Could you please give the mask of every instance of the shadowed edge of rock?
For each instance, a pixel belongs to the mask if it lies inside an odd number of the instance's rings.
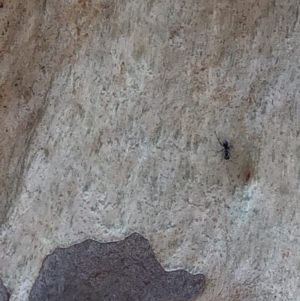
[[[189,300],[199,294],[205,283],[205,276],[201,274],[193,275],[183,270],[172,271],[168,272],[164,270],[157,260],[148,240],[138,233],[134,233],[120,241],[103,243],[92,240],[84,241],[66,248],[58,248],[45,258],[38,276],[30,292],[30,301],[44,300],[51,301],[81,301],[85,300],[94,301],[102,300],[107,301],[132,301],[136,300],[143,301],[160,301],[164,300],[181,301]]]
[[[9,294],[6,288],[3,284],[1,278],[0,280],[0,301],[8,301],[9,299]]]

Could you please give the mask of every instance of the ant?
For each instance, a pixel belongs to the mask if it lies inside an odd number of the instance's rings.
[[[228,160],[233,163],[235,164],[237,163],[235,163],[231,160],[230,159],[231,155],[230,153],[230,149],[234,147],[233,146],[229,144],[227,140],[223,140],[223,141],[222,143],[215,132],[215,134],[216,136],[220,145],[224,148],[218,152],[222,152],[223,158],[223,159]]]

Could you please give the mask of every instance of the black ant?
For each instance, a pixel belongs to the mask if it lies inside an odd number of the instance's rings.
[[[230,149],[234,147],[233,146],[229,144],[227,140],[223,140],[223,142],[221,142],[216,133],[215,133],[219,143],[223,148],[223,149],[218,152],[222,152],[223,158],[223,159],[228,160],[233,163],[235,164],[237,163],[235,163],[231,160],[230,159],[231,155],[230,153]]]

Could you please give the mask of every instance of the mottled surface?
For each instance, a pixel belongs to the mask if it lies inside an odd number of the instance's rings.
[[[134,232],[138,232],[150,240],[158,260],[166,270],[183,269],[193,274],[204,273],[207,277],[207,287],[197,301],[283,301],[300,300],[300,140],[300,37],[299,0],[112,0],[24,1],[10,0],[0,4],[0,53],[1,57],[0,84],[0,204],[0,276],[11,294],[11,301],[26,301],[44,258],[58,247],[66,247],[87,239],[105,242],[120,240]],[[214,132],[234,146],[231,153],[233,163],[222,159]]]
[[[63,249],[58,249],[46,258],[39,275],[30,293],[30,301],[46,300],[51,301],[79,301],[83,300],[96,301],[156,301],[160,300],[179,301],[189,300],[200,292],[204,285],[205,279],[204,274],[192,275],[182,270],[170,272],[166,272],[157,261],[149,243],[145,238],[135,232],[123,241],[111,243],[101,243],[91,240],[87,240],[79,244]]]

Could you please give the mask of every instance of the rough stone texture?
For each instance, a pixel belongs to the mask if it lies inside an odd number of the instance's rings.
[[[107,301],[155,301],[159,300],[180,301],[188,300],[197,295],[204,286],[205,278],[203,274],[192,275],[182,270],[170,272],[166,272],[157,261],[148,241],[139,234],[135,233],[122,241],[111,243],[100,243],[92,240],[88,240],[65,249],[57,249],[45,259],[42,268],[30,294],[30,301],[46,300],[51,301],[79,301],[83,300],[96,301],[102,300]]]
[[[26,300],[46,255],[58,247],[66,247],[90,238],[104,242],[122,239],[135,231],[148,238],[161,265],[168,270],[182,268],[194,274],[201,273],[207,275],[207,286],[199,300],[248,301],[300,300],[300,201],[299,90],[300,40],[299,1],[295,0],[117,0],[19,1],[3,1],[0,6],[1,50],[0,109],[1,186],[0,276],[11,293],[11,301]],[[222,140],[227,139],[233,146],[232,159],[236,164],[221,159],[215,131]]]
[[[9,296],[8,292],[6,288],[3,284],[0,278],[0,301],[7,301],[9,300]]]

